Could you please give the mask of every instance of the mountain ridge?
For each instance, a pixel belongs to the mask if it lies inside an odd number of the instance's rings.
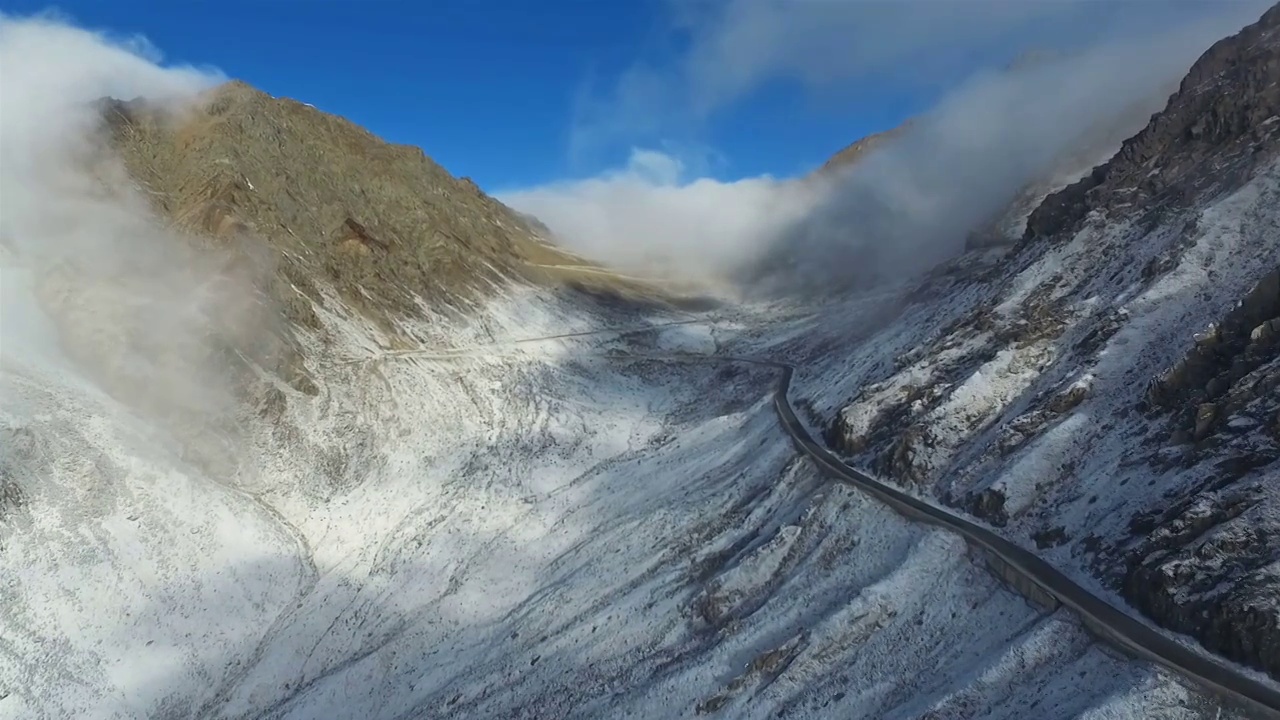
[[[820,434],[851,463],[920,499],[972,517],[1113,606],[1127,603],[1172,635],[1276,678],[1280,645],[1280,273],[1280,160],[1259,93],[1280,77],[1268,58],[1280,41],[1255,28],[1217,49],[1153,124],[1163,129],[1087,191],[1021,206],[1041,185],[1014,199],[999,248],[959,254],[919,278],[748,302],[713,314],[676,313],[676,297],[554,248],[546,231],[410,147],[390,145],[344,120],[233,81],[174,111],[139,100],[101,100],[90,191],[48,236],[103,249],[49,269],[30,249],[47,236],[0,238],[5,341],[0,371],[0,585],[2,715],[162,717],[692,717],[1164,717],[1193,720],[1231,716],[1231,708],[1146,661],[1107,651],[1067,613],[1044,612],[982,565],[960,536],[927,527],[820,473],[793,443]],[[1126,205],[1138,157],[1169,174],[1154,195],[1180,202]],[[1195,138],[1200,87],[1218,104]],[[1043,207],[1031,238],[1016,222]]]
[[[1275,242],[1280,220],[1273,208],[1280,168],[1280,5],[1237,33],[1216,43],[1199,57],[1166,105],[1109,160],[1043,201],[1031,212],[1023,238],[1006,254],[993,259],[969,254],[939,268],[909,295],[896,323],[876,337],[902,355],[863,367],[875,353],[854,353],[850,375],[860,380],[849,404],[835,408],[828,438],[846,454],[900,485],[919,489],[1005,529],[1008,534],[1100,580],[1162,627],[1193,637],[1210,650],[1280,678],[1280,583],[1275,571],[1280,557],[1280,503],[1275,388],[1280,386],[1280,348],[1274,332],[1280,311]]]
[[[484,289],[510,281],[557,285],[564,281],[532,266],[579,265],[583,261],[552,246],[541,227],[482,192],[470,179],[454,177],[415,146],[388,144],[356,124],[295,100],[273,97],[241,81],[231,81],[208,91],[173,117],[161,118],[142,101],[103,101],[110,146],[123,158],[127,171],[145,187],[158,213],[187,232],[224,239],[233,235],[250,235],[277,250],[282,280],[302,289],[312,303],[323,302],[309,278],[323,278],[345,301],[385,327],[395,316],[418,314],[424,301],[438,312],[471,305],[485,294]],[[598,274],[572,277],[572,283],[595,290],[659,296],[656,290],[624,282],[608,282]],[[315,328],[304,307],[286,301],[290,321]],[[289,293],[278,287],[276,294],[285,299]]]
[[[1219,41],[1204,52],[1184,77],[1165,111],[1152,118],[1142,130],[1124,142],[1116,155],[1076,182],[1049,197],[1031,214],[1024,240],[1066,232],[1079,226],[1090,212],[1105,212],[1117,203],[1142,204],[1155,213],[1175,210],[1228,187],[1239,187],[1241,179],[1269,157],[1258,155],[1276,131],[1270,121],[1280,110],[1280,92],[1270,83],[1280,59],[1274,46],[1280,18],[1280,6],[1274,6],[1237,34]],[[1194,173],[1204,174],[1216,160],[1208,156],[1210,151],[1226,152],[1233,173],[1217,182],[1197,187],[1184,181]],[[1172,167],[1160,161],[1171,159],[1182,161]]]

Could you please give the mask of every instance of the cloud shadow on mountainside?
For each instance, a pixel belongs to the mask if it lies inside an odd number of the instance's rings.
[[[629,377],[645,385],[689,387],[646,411],[673,415],[682,430],[696,435],[734,412],[747,412],[743,429],[699,443],[674,434],[607,458],[528,502],[531,512],[497,534],[469,525],[463,514],[476,510],[468,496],[495,497],[491,487],[528,481],[517,472],[480,472],[496,457],[505,462],[544,458],[557,426],[508,425],[473,447],[477,473],[448,481],[448,496],[422,497],[410,508],[402,495],[387,510],[409,521],[379,540],[360,572],[339,568],[319,579],[330,591],[300,598],[274,623],[270,637],[278,651],[292,635],[294,651],[245,665],[239,652],[227,658],[258,691],[259,711],[308,713],[325,707],[305,705],[328,693],[330,712],[360,706],[378,708],[388,717],[448,717],[468,713],[529,717],[599,714],[616,701],[652,701],[650,683],[665,683],[693,703],[719,698],[744,712],[766,698],[797,714],[866,710],[868,702],[880,716],[913,716],[960,685],[976,684],[1009,644],[1030,642],[1023,637],[1075,638],[1037,614],[962,555],[941,560],[934,588],[876,626],[861,629],[849,607],[873,613],[884,583],[900,582],[901,567],[926,562],[931,535],[848,490],[824,487],[810,465],[800,462],[778,429],[768,401],[772,372],[639,362],[626,367],[571,350],[521,378],[569,404],[594,401],[573,378]],[[1039,696],[1042,710],[1072,717],[1122,695],[1129,682],[1150,683],[1154,670],[1119,664],[1077,637],[1067,649],[1051,642],[1066,668],[1020,676],[1009,686],[983,688],[1010,719],[1025,712],[1023,688]],[[754,554],[797,524],[808,529],[775,576],[736,600],[727,592],[730,577],[752,565]],[[899,683],[886,694],[860,685],[860,647],[893,647],[899,660],[914,658],[934,673],[876,681]],[[727,692],[743,669],[754,667],[797,633],[808,638],[798,659],[765,675]],[[574,532],[580,539],[547,556],[534,543],[502,541],[528,524]],[[499,573],[528,583],[529,593],[498,608],[485,585]],[[976,616],[1004,620],[990,628],[952,625],[945,612],[958,599]],[[1086,695],[1064,682],[1074,668],[1105,680],[1105,689]],[[669,640],[656,646],[628,641],[639,623],[657,623]],[[566,513],[555,509],[556,498],[586,483],[582,504]],[[156,688],[181,688],[189,677],[150,678]],[[656,548],[651,544],[677,528],[689,536]],[[187,710],[179,691],[166,704],[176,718]],[[362,489],[358,483],[330,501],[346,504]],[[275,578],[283,561],[264,561],[262,576]],[[673,526],[672,507],[698,520]],[[732,444],[709,459],[707,441]],[[460,552],[432,555],[432,545],[455,546]],[[852,620],[852,639],[835,631]],[[706,604],[707,591],[729,605]],[[552,514],[540,521],[539,504]]]
[[[799,462],[771,416],[769,371],[637,364],[625,370],[570,347],[550,360],[519,367],[464,366],[452,372],[457,387],[408,375],[387,391],[337,406],[331,393],[314,398],[288,394],[324,419],[326,409],[339,413],[333,446],[288,447],[284,461],[300,463],[256,495],[309,526],[310,556],[246,560],[234,569],[272,584],[318,556],[326,567],[316,580],[323,589],[280,606],[280,617],[265,627],[260,657],[228,652],[229,676],[159,672],[137,682],[168,698],[156,712],[188,715],[183,687],[244,692],[252,712],[298,710],[324,692],[344,711],[361,691],[369,706],[385,708],[389,699],[416,696],[389,716],[476,713],[549,715],[606,705],[620,695],[655,706],[663,689],[678,688],[687,707],[719,696],[747,667],[765,671],[726,701],[748,710],[757,692],[795,709],[812,700],[855,708],[856,689],[883,714],[917,707],[954,690],[953,680],[970,681],[1042,620],[946,543],[844,490],[822,488],[811,468]],[[1085,697],[1060,687],[1048,694],[1062,709],[1088,707],[1149,679],[1154,671],[1115,664],[1101,694]],[[429,428],[404,427],[416,418],[395,418],[396,401],[456,402],[456,414]],[[159,584],[149,602],[173,615],[185,611],[160,602],[191,591],[204,610],[224,608],[191,583],[185,588]],[[766,545],[799,533],[779,572],[761,572]],[[422,442],[429,432],[466,451],[452,464],[433,465],[422,456],[443,447]],[[227,490],[222,510],[284,515]],[[772,665],[791,636],[805,637],[801,664]],[[1018,717],[1020,685],[995,691],[1008,716]],[[1096,651],[1075,639],[1067,659],[1096,665]],[[493,401],[484,431],[467,436],[486,400]],[[962,608],[988,625],[951,625]],[[655,691],[645,683],[684,672],[690,675]],[[677,329],[676,345],[697,344],[702,336]],[[567,472],[553,460],[570,464],[589,451],[594,460]],[[922,676],[922,667],[952,666],[951,675]],[[106,659],[131,669],[139,673],[140,657]],[[641,398],[604,393],[611,387],[633,387]],[[223,626],[243,630],[244,618],[230,613]],[[176,668],[182,652],[155,650]],[[811,644],[816,630],[827,632],[828,647]],[[598,454],[590,441],[615,430]],[[202,373],[186,373],[183,385],[201,385]],[[1054,669],[1027,684],[1053,684]],[[420,688],[433,671],[442,681],[438,687]],[[193,321],[182,338],[205,329]],[[177,338],[160,332],[160,349]],[[51,659],[65,649],[49,641]],[[122,621],[120,636],[137,632]],[[219,587],[217,571],[204,589]]]

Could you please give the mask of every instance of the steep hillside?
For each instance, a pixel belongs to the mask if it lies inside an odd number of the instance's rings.
[[[286,305],[291,320],[307,327],[316,327],[310,304],[325,302],[316,288],[317,282],[333,286],[340,299],[385,325],[398,316],[418,314],[424,304],[437,313],[465,307],[492,286],[514,279],[555,284],[565,279],[565,272],[553,277],[539,266],[582,266],[584,262],[549,245],[542,227],[487,196],[471,180],[455,178],[415,147],[388,144],[358,126],[303,103],[270,96],[238,81],[213,89],[177,116],[152,111],[144,100],[102,102],[112,147],[123,158],[130,175],[144,186],[158,211],[186,232],[227,241],[243,236],[266,241],[278,264],[277,295]],[[581,274],[570,279],[595,290],[648,290],[602,273]],[[302,290],[303,299],[283,284]]]
[[[1137,99],[1108,122],[1087,129],[1076,142],[1069,145],[1053,160],[1047,171],[1029,181],[1016,195],[1004,210],[979,227],[969,233],[965,243],[968,250],[1016,244],[1025,234],[1030,216],[1047,198],[1088,175],[1092,169],[1112,157],[1121,146],[1122,142],[1144,126],[1154,113],[1163,108],[1165,100],[1176,88],[1169,88]]]
[[[1280,386],[1280,295],[1276,260],[1280,245],[1280,9],[1271,9],[1255,24],[1204,52],[1167,105],[1110,160],[1067,188],[1050,195],[1031,213],[1023,239],[1008,257],[966,256],[938,270],[873,329],[865,331],[847,372],[826,380],[853,401],[845,405],[814,394],[816,408],[835,414],[828,438],[854,459],[888,478],[973,513],[1084,576],[1094,576],[1166,628],[1191,635],[1210,649],[1280,678],[1280,428],[1275,388]]]
[[[1144,209],[1143,220],[1152,224],[1173,213],[1242,186],[1262,166],[1273,160],[1274,126],[1280,95],[1275,83],[1280,63],[1275,47],[1274,28],[1279,11],[1273,8],[1256,24],[1210,48],[1192,68],[1167,106],[1144,130],[1125,142],[1116,157],[1044,203],[1031,217],[1026,234],[1027,240],[1062,234],[1081,225],[1092,212],[1105,216],[1136,206]]]
[[[680,298],[635,279],[621,277],[556,248],[531,221],[484,194],[473,182],[452,176],[417,148],[391,145],[349,122],[299,102],[271,97],[238,81],[213,88],[181,106],[104,98],[95,104],[96,133],[76,161],[93,181],[83,194],[64,198],[66,234],[84,238],[94,253],[62,253],[54,265],[35,268],[34,293],[58,327],[59,343],[106,391],[151,416],[165,417],[187,453],[217,478],[234,473],[237,460],[227,457],[226,445],[247,442],[246,417],[277,417],[287,408],[316,396],[343,340],[335,334],[341,317],[362,327],[363,342],[387,351],[445,342],[445,328],[474,321],[482,307],[505,294],[529,289],[542,297],[620,317],[666,307]],[[15,245],[29,249],[18,261],[31,264],[41,237],[23,237]],[[60,236],[49,244],[69,247]]]
[[[683,353],[769,354],[742,331],[790,319],[763,307],[690,317],[651,306],[589,304],[585,295],[522,282],[486,289],[467,274],[432,274],[438,257],[496,279],[475,257],[514,273],[531,237],[511,230],[503,209],[478,196],[449,204],[464,182],[377,188],[378,174],[355,167],[401,151],[385,172],[413,184],[431,167],[410,153],[369,143],[332,160],[324,129],[280,157],[242,126],[266,117],[264,136],[289,138],[278,103],[232,86],[249,104],[225,120],[150,117],[135,104],[110,127],[132,177],[98,167],[115,202],[52,217],[105,252],[49,273],[26,252],[43,236],[0,245],[0,536],[5,562],[0,563],[0,718],[127,717],[287,718],[620,717],[952,717],[982,706],[987,717],[1020,720],[1029,705],[1063,719],[1174,705],[1190,720],[1211,702],[1148,665],[1106,654],[1073,622],[1043,614],[971,562],[960,540],[909,522],[849,488],[829,486],[779,429],[771,396],[777,375],[757,365],[680,362]],[[477,230],[454,245],[404,246],[403,236],[433,232],[368,210],[395,201],[399,212],[455,212],[441,226]],[[168,147],[191,121],[205,134],[231,133],[209,149],[178,154]],[[133,184],[179,233],[156,233],[150,213],[133,213]],[[480,312],[445,312],[472,296]],[[322,172],[329,162],[352,166],[347,177]],[[337,120],[335,137],[367,138]],[[399,291],[424,299],[412,314]],[[274,358],[291,384],[272,377]]]
[[[968,254],[911,286],[808,297],[676,313],[669,293],[587,264],[543,241],[543,230],[409,148],[387,145],[349,122],[232,82],[174,113],[143,101],[102,100],[92,122],[98,142],[72,143],[74,162],[0,163],[7,189],[31,185],[31,210],[0,196],[0,719],[122,717],[310,720],[314,718],[989,718],[1217,720],[1239,716],[1219,698],[1148,661],[1107,650],[1068,611],[1032,604],[979,561],[961,537],[903,516],[856,488],[831,482],[778,421],[791,404],[844,452],[894,481],[981,517],[1076,576],[1235,659],[1276,672],[1280,437],[1277,248],[1280,166],[1268,108],[1216,124],[1214,143],[1188,146],[1174,118],[1214,87],[1241,108],[1272,92],[1273,12],[1258,27],[1213,49],[1148,132],[1088,180],[1041,203],[1032,232],[1013,250]],[[1123,178],[1143,178],[1138,156],[1187,187],[1154,215],[1126,202]],[[778,362],[796,364],[788,395],[779,403]]]

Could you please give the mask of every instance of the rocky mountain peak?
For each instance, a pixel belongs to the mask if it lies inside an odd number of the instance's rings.
[[[1171,210],[1187,207],[1241,185],[1256,169],[1276,156],[1280,114],[1280,86],[1273,81],[1280,69],[1280,7],[1272,7],[1255,23],[1215,44],[1196,61],[1163,111],[1153,116],[1145,128],[1124,142],[1118,154],[1073,184],[1050,196],[1030,216],[1023,240],[1045,237],[1077,228],[1092,211],[1104,214],[1119,207],[1144,206],[1149,220]]]

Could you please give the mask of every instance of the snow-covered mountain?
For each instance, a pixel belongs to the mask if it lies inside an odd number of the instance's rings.
[[[850,355],[843,393],[814,395],[814,402],[834,418],[829,435],[850,457],[880,473],[1004,527],[1009,535],[1100,582],[1171,630],[1189,634],[1212,650],[1275,675],[1280,674],[1280,546],[1276,541],[1277,374],[1273,319],[1280,315],[1277,280],[1277,122],[1280,118],[1278,10],[1272,9],[1256,24],[1214,46],[1197,62],[1163,111],[1108,161],[1048,199],[1031,214],[1023,240],[1007,254],[968,255],[939,269]]]
[[[89,124],[122,159],[74,152],[58,174],[6,175],[0,213],[0,718],[404,718],[497,717],[1219,718],[1237,712],[1183,679],[1096,642],[1066,610],[1047,612],[995,578],[958,537],[910,522],[852,488],[827,482],[777,425],[772,368],[688,356],[755,357],[795,363],[791,400],[856,465],[989,522],[1106,597],[1245,666],[1280,675],[1275,446],[1277,148],[1277,10],[1207,52],[1162,112],[1108,162],[1038,205],[1016,247],[963,254],[921,280],[829,297],[700,310],[539,244],[525,221],[413,153],[359,137],[361,152],[439,184],[412,211],[447,216],[461,246],[432,235],[422,247],[399,237],[424,228],[387,216],[376,172],[346,186],[321,170],[350,138],[350,124],[237,87],[200,98],[218,111],[184,125],[107,102]],[[303,189],[237,172],[238,157],[262,158],[236,124],[252,122],[252,135],[281,153],[300,122],[320,122],[338,140],[311,155],[288,152]],[[6,158],[51,159],[51,147],[19,148],[5,127]],[[425,254],[417,266],[392,266],[397,244]],[[254,262],[214,263],[227,248],[249,253]],[[197,163],[174,149],[195,147],[212,153]]]

